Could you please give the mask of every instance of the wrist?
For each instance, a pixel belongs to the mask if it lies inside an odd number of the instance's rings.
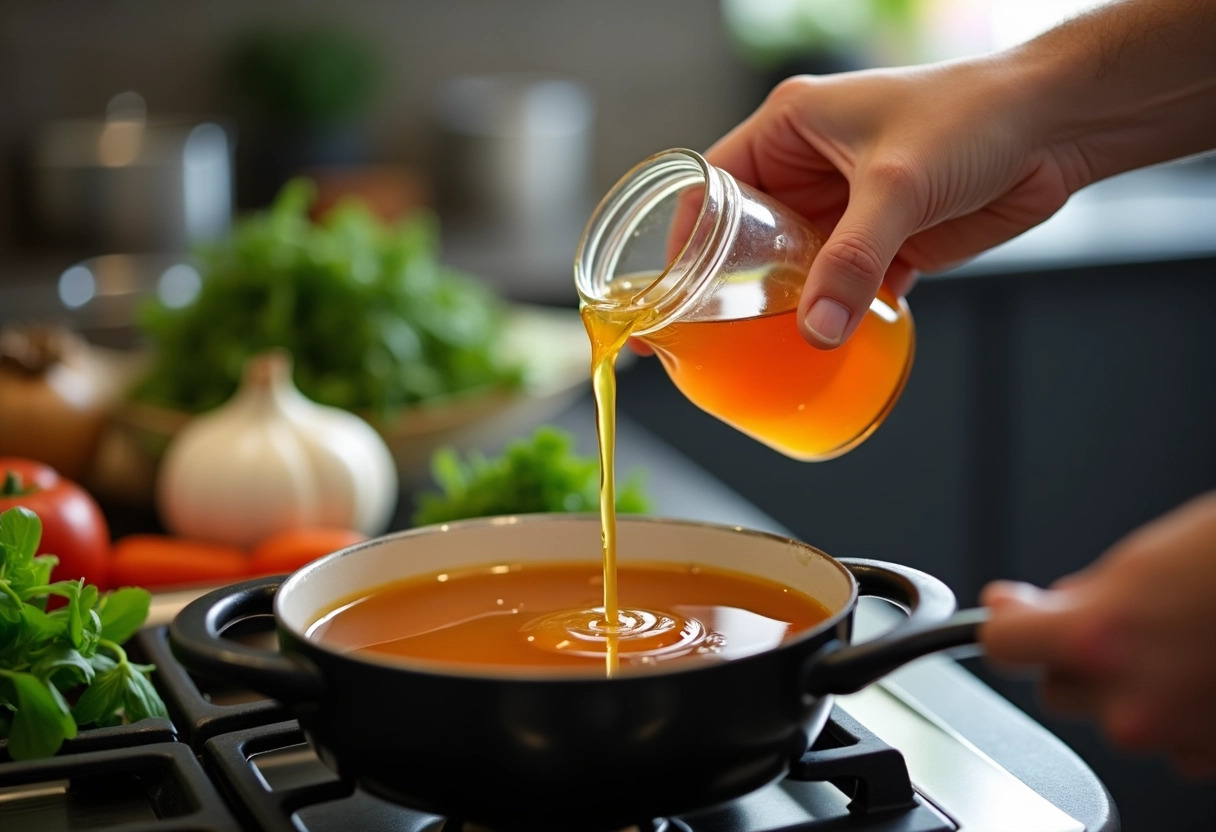
[[[1082,16],[999,56],[1024,92],[1026,105],[1035,124],[1035,141],[1056,159],[1072,191],[1111,175],[1216,147],[1216,52],[1210,47],[1216,38],[1216,13],[1193,0],[1158,0],[1154,2],[1122,2]]]
[[[1061,77],[1068,73],[1053,57],[1021,46],[1007,51],[965,60],[947,66],[947,79],[964,97],[955,96],[959,111],[967,112],[965,130],[978,134],[980,144],[986,148],[991,164],[997,159],[1009,160],[1019,179],[1045,164],[1057,169],[1060,183],[1069,195],[1095,180],[1084,156],[1069,153],[1069,142],[1060,138],[1069,134],[1069,107],[1066,94],[1061,91]]]
[[[1049,49],[1034,40],[1013,48],[995,58],[1003,67],[1012,116],[1022,123],[1024,150],[1028,155],[1045,152],[1055,161],[1068,193],[1073,193],[1101,178],[1100,167],[1088,150],[1088,137],[1102,133],[1101,116],[1083,110],[1084,99],[1076,82],[1076,57],[1067,50]]]

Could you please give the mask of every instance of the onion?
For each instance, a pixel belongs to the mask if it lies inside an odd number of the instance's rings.
[[[80,480],[88,474],[107,415],[108,395],[93,365],[87,344],[77,336],[61,328],[36,325],[8,327],[0,331],[0,456],[14,456],[34,459],[49,465],[67,479]]]

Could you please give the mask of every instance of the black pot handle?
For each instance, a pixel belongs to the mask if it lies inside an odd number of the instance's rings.
[[[191,602],[176,615],[169,627],[169,639],[171,650],[187,669],[202,676],[227,683],[235,683],[288,704],[319,701],[325,685],[318,669],[304,657],[283,655],[277,652],[256,649],[222,637],[221,633],[234,622],[251,616],[272,614],[275,594],[286,576],[274,576],[239,583],[213,591]]]
[[[882,636],[860,644],[849,645],[833,642],[817,653],[808,667],[805,687],[813,694],[844,694],[856,692],[910,661],[941,650],[973,644],[977,641],[978,628],[988,617],[987,609],[977,608],[956,612],[956,600],[950,589],[938,579],[910,567],[874,560],[841,558],[842,562],[857,579],[861,596],[877,597],[894,603],[909,612],[908,620]]]

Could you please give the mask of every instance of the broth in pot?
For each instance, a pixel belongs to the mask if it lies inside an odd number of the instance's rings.
[[[616,568],[620,592],[628,601],[614,627],[604,614],[601,563],[559,562],[501,564],[414,576],[338,602],[309,628],[308,636],[334,649],[472,668],[563,672],[584,669],[602,675],[609,654],[620,668],[638,670],[671,663],[739,658],[775,648],[790,637],[814,627],[831,614],[818,600],[777,582],[709,566],[653,562],[628,562]]]

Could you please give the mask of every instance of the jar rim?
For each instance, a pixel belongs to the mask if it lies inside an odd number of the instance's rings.
[[[574,262],[575,282],[581,303],[607,306],[622,312],[650,310],[658,319],[634,331],[637,335],[656,329],[686,303],[697,288],[698,266],[705,257],[705,252],[721,221],[720,215],[707,220],[708,208],[712,200],[720,201],[723,187],[716,169],[698,152],[684,148],[673,148],[653,154],[632,167],[603,197],[592,214],[579,242]],[[697,215],[679,250],[647,284],[631,295],[613,297],[607,289],[616,276],[617,264],[628,241],[652,209],[674,193],[691,185],[704,187]]]

